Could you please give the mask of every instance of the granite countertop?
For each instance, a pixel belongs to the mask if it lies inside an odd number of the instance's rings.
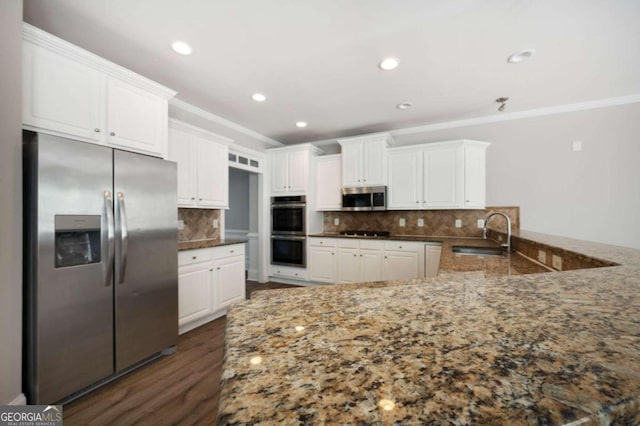
[[[249,242],[245,239],[201,239],[200,240],[180,241],[178,243],[178,251],[182,251],[195,249],[208,248],[228,245],[239,244]]]
[[[255,293],[252,299],[231,306],[228,311],[219,417],[220,424],[249,423],[315,424],[320,423],[415,424],[640,424],[640,250],[624,248],[520,231],[519,237],[621,264],[609,267],[513,276],[489,276],[482,272],[443,272],[429,279],[289,289]]]

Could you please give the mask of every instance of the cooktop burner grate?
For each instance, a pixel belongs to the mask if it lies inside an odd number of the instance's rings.
[[[359,230],[348,230],[346,231],[341,231],[340,234],[343,235],[350,236],[373,237],[387,237],[391,234],[390,233],[386,231],[373,231],[367,230],[363,231]]]

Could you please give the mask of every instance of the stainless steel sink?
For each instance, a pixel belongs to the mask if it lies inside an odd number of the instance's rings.
[[[491,256],[503,256],[507,254],[506,248],[500,247],[487,247],[465,246],[453,246],[452,251],[459,254],[466,255]]]

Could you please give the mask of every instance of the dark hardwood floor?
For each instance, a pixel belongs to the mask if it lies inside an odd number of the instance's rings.
[[[219,382],[222,363],[226,317],[222,317],[179,337],[177,352],[173,355],[161,358],[107,385],[64,406],[63,413],[65,426],[74,425],[122,425],[143,424],[166,425],[172,424],[189,425],[215,425],[218,408]],[[256,282],[247,281],[247,299],[254,290],[262,290],[295,287],[290,285],[271,283],[260,284]]]

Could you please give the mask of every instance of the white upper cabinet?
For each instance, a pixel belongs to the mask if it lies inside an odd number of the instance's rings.
[[[472,209],[481,209],[485,208],[486,198],[486,146],[475,144],[465,144],[464,149],[464,166],[465,170],[464,183],[464,207]]]
[[[426,148],[423,154],[423,207],[428,208],[456,208],[460,206],[460,200],[461,192],[459,187],[461,183],[460,150],[462,149],[458,146],[439,146],[431,148]]]
[[[171,119],[169,123],[169,160],[177,162],[178,207],[217,208],[228,208],[228,146],[232,141],[221,136],[213,134],[179,121]]]
[[[310,172],[311,158],[321,153],[317,148],[307,144],[303,144],[290,148],[277,148],[268,151],[269,168],[271,187],[271,194],[278,195],[298,194],[302,195],[307,193]]]
[[[168,104],[166,100],[132,85],[117,79],[108,77],[108,110],[107,119],[109,134],[106,140],[108,145],[118,148],[132,150],[153,155],[165,156],[167,139]]]
[[[342,187],[379,186],[387,185],[387,148],[392,140],[389,135],[384,134],[380,135],[342,139],[337,140],[341,146],[342,158]]]
[[[160,157],[167,158],[167,129],[168,99],[174,96],[176,92],[169,89],[54,36],[25,23],[23,29],[23,126],[27,129],[57,135]]]
[[[341,191],[342,187],[341,170],[341,155],[328,155],[315,158],[316,163],[315,186],[316,202],[315,206],[317,210],[335,211],[341,209],[342,200]]]
[[[490,143],[463,140],[459,141],[444,142],[394,149],[389,154],[389,171],[388,208],[392,210],[431,209],[458,209],[462,208],[481,209],[485,207],[486,165],[486,150]]]
[[[39,46],[25,42],[23,46],[23,123],[34,128],[54,130],[63,135],[75,136],[94,142],[101,142],[105,131],[105,98],[106,76],[98,71]]]
[[[388,207],[396,209],[415,209],[420,207],[422,202],[422,187],[421,183],[422,175],[422,151],[402,151],[389,154],[388,199]]]

